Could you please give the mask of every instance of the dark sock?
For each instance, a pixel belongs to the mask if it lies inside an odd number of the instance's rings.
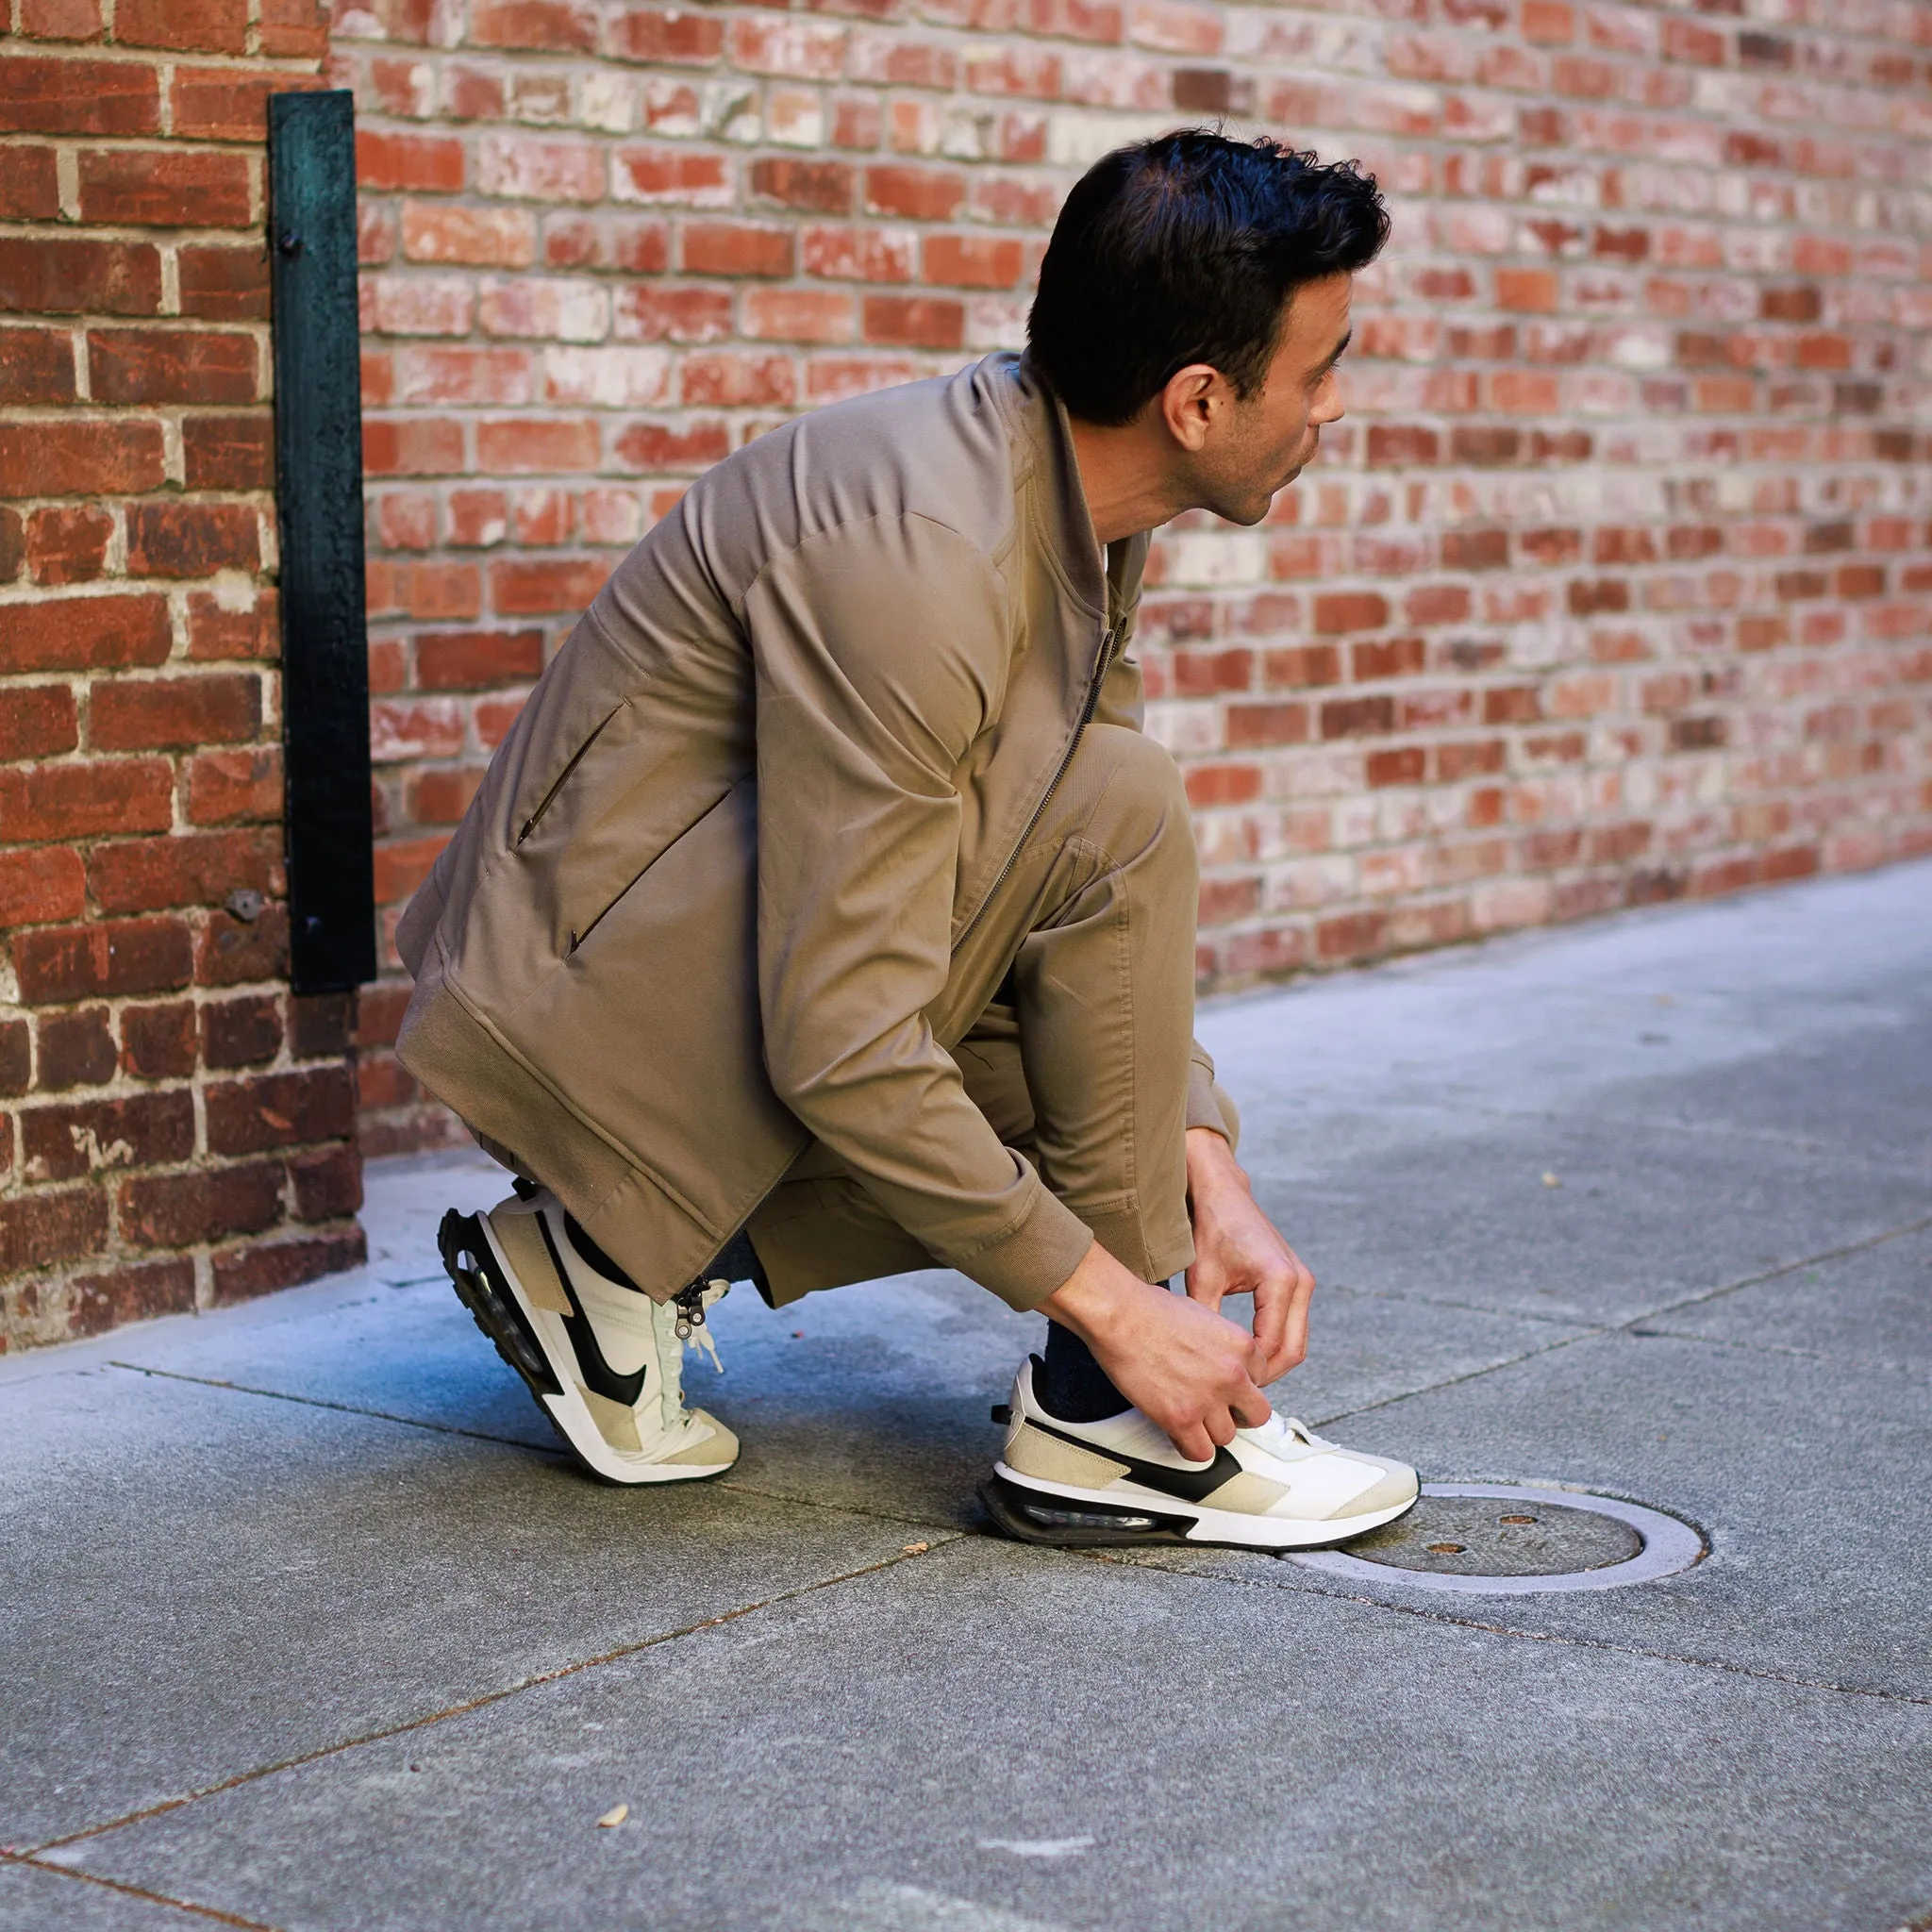
[[[741,1230],[718,1256],[700,1280],[721,1275],[731,1281],[750,1279],[769,1304],[771,1298],[769,1283],[746,1232]],[[595,1270],[616,1283],[635,1291],[639,1286],[608,1254],[590,1238],[580,1224],[566,1211],[565,1221],[567,1236],[586,1261]]]
[[[1036,1378],[1035,1393],[1048,1414],[1070,1423],[1093,1423],[1121,1413],[1131,1407],[1116,1389],[1083,1340],[1069,1328],[1049,1320],[1042,1373]]]

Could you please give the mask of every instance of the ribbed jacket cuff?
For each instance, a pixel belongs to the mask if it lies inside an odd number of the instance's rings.
[[[958,1265],[961,1271],[1019,1311],[1028,1311],[1061,1286],[1076,1269],[1094,1241],[1093,1232],[1043,1185],[1037,1185],[1032,1208],[1011,1231]]]

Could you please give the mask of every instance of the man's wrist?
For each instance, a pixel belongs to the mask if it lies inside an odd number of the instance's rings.
[[[1193,1127],[1186,1132],[1186,1160],[1190,1198],[1199,1201],[1230,1189],[1242,1193],[1248,1192],[1248,1178],[1240,1166],[1226,1139],[1209,1127]]]

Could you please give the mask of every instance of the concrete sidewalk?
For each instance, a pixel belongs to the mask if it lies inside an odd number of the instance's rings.
[[[1244,1154],[1262,1196],[1323,1279],[1312,1359],[1282,1387],[1283,1407],[1441,1479],[1557,1481],[1659,1506],[1699,1525],[1711,1554],[1681,1575],[1620,1591],[1483,1598],[1343,1579],[1264,1556],[1151,1549],[1129,1561],[1023,1548],[985,1535],[973,1491],[999,1441],[986,1414],[1041,1325],[940,1272],[838,1291],[774,1317],[741,1290],[716,1316],[725,1377],[691,1360],[691,1386],[746,1441],[729,1479],[669,1492],[613,1491],[578,1476],[441,1280],[431,1235],[444,1207],[496,1199],[499,1174],[475,1157],[387,1162],[371,1171],[368,1269],[232,1312],[174,1319],[0,1364],[5,1656],[0,1927],[141,1931],[207,1923],[350,1932],[956,1932],[1636,1928],[1881,1932],[1932,1922],[1932,865],[1529,937],[1208,1007],[1201,1029],[1245,1109]]]

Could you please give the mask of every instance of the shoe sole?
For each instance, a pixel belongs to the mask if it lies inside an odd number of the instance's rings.
[[[620,1488],[708,1479],[727,1472],[733,1462],[709,1465],[637,1464],[623,1458],[606,1443],[576,1390],[559,1379],[540,1339],[529,1304],[495,1243],[484,1215],[463,1215],[454,1208],[445,1213],[437,1234],[440,1256],[458,1296],[504,1361],[519,1375],[548,1423],[581,1467],[599,1480]],[[478,1264],[473,1268],[462,1264],[466,1253]]]
[[[994,1477],[979,1492],[999,1527],[1022,1541],[1065,1547],[1174,1542],[1270,1550],[1325,1548],[1343,1543],[1398,1519],[1414,1507],[1417,1498],[1355,1517],[1312,1522],[1265,1517],[1211,1508],[1150,1492],[1123,1494],[1124,1484],[1104,1492],[1022,1475],[1002,1461],[995,1464]],[[1058,1516],[1153,1519],[1154,1528],[1131,1528],[1084,1521],[1058,1527],[1048,1519]]]

